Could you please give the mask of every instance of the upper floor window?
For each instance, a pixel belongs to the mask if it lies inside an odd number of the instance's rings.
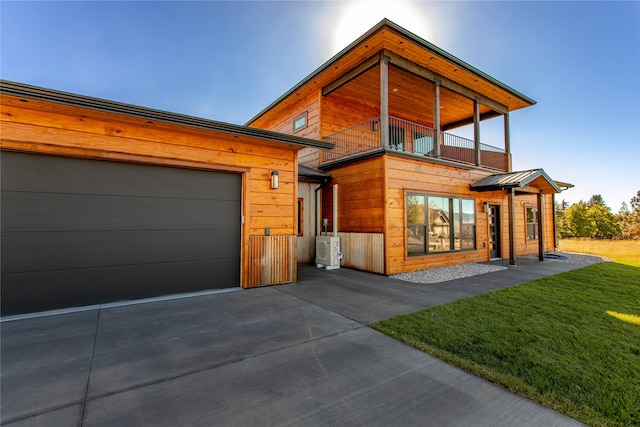
[[[473,199],[466,199],[455,197],[445,197],[414,193],[408,193],[406,202],[407,210],[407,255],[421,255],[442,252],[475,249],[475,203]]]
[[[526,230],[527,240],[538,240],[538,221],[537,208],[528,206],[526,208]]]
[[[296,132],[306,127],[307,125],[307,114],[305,111],[305,113],[295,119],[293,123],[294,125],[294,132]]]

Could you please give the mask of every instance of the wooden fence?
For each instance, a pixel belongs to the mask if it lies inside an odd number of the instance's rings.
[[[385,274],[384,265],[384,233],[357,233],[339,232],[338,234],[341,239],[341,244],[343,255],[341,266],[351,268],[381,274]]]
[[[249,268],[248,287],[254,287],[295,282],[297,278],[296,249],[296,235],[285,235],[283,236],[250,236],[249,241]]]

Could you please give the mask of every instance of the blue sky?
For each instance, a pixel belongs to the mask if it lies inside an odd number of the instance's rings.
[[[511,113],[511,135],[514,170],[542,167],[553,179],[573,183],[576,187],[556,197],[574,203],[600,193],[614,213],[640,189],[640,2],[519,2],[323,1],[228,1],[165,2],[21,1],[1,1],[0,6],[0,76],[5,79],[91,96],[232,123],[243,124],[343,48],[385,17],[537,101],[538,105]],[[483,139],[492,137],[495,128],[503,123],[489,121],[481,127]]]

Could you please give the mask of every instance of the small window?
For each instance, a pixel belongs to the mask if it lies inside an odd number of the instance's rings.
[[[304,234],[304,199],[302,198],[298,198],[298,221],[297,228],[298,226],[297,235],[299,236],[303,236]]]
[[[527,240],[538,240],[538,213],[536,207],[526,207],[526,230]]]
[[[305,113],[294,120],[294,132],[296,132],[306,127],[307,123],[307,114],[305,111]]]

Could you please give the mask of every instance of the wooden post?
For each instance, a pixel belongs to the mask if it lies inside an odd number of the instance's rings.
[[[477,166],[481,166],[480,141],[480,116],[479,99],[475,97],[474,102],[474,110],[473,115],[474,123],[474,132],[475,154],[475,162]]]
[[[389,58],[382,53],[381,52],[380,65],[380,138],[381,148],[389,147],[389,123],[388,82],[388,68]]]
[[[510,148],[510,131],[509,112],[507,111],[504,115],[504,135],[505,141],[506,163],[506,171],[511,173],[512,169],[512,162]]]
[[[434,83],[434,134],[433,138],[434,150],[434,154],[436,158],[440,158],[441,156],[440,137],[441,139],[440,129],[441,125],[440,120],[440,81],[436,79]]]
[[[543,214],[543,194],[538,192],[537,197],[537,210],[538,232],[538,243],[539,257],[539,261],[544,261],[544,228],[543,219],[544,215]]]
[[[508,191],[508,206],[509,228],[509,264],[513,266],[517,265],[516,264],[515,247],[515,189],[511,187]]]

